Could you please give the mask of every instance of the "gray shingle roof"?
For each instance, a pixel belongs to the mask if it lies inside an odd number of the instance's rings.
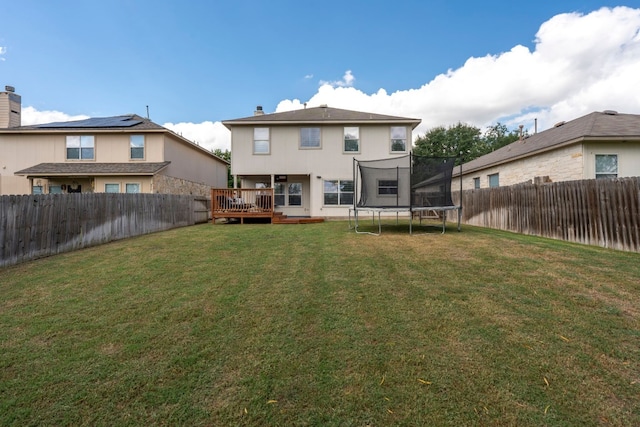
[[[258,115],[232,120],[228,120],[221,122],[227,127],[242,125],[256,125],[319,124],[353,124],[378,123],[406,125],[410,124],[414,129],[422,120],[416,119],[341,109],[321,106],[284,112]]]
[[[530,156],[534,154],[585,140],[624,140],[629,139],[640,140],[640,115],[630,114],[623,114],[612,112],[594,112],[571,121],[559,124],[552,128],[533,135],[513,143],[466,163],[462,167],[462,174],[468,173],[517,159]]]
[[[43,163],[15,172],[15,175],[38,176],[58,176],[89,175],[93,176],[108,175],[153,175],[160,171],[171,163],[169,160],[165,162],[151,163],[51,163]]]

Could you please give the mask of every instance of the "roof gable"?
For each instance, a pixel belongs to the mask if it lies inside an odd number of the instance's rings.
[[[321,106],[319,107],[307,108],[277,113],[263,114],[232,120],[223,121],[222,123],[228,128],[232,126],[247,125],[280,125],[295,124],[299,125],[304,124],[336,124],[393,123],[411,125],[414,129],[422,120],[417,119],[363,112]]]

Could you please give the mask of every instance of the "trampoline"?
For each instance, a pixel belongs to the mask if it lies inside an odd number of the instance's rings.
[[[376,160],[358,160],[354,158],[353,164],[354,186],[354,204],[349,210],[349,227],[359,233],[378,235],[382,233],[381,217],[394,213],[398,224],[400,214],[409,214],[409,233],[413,235],[413,219],[416,214],[422,224],[422,218],[442,218],[442,234],[446,229],[447,214],[451,211],[457,211],[457,228],[460,232],[461,211],[462,206],[453,204],[451,193],[452,172],[456,161],[455,157],[442,157],[418,156],[411,153],[405,156]],[[371,214],[374,226],[377,217],[378,233],[359,230],[359,217],[364,213]]]

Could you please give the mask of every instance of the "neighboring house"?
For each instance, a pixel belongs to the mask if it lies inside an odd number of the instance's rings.
[[[96,118],[74,121],[26,126],[20,126],[20,97],[13,92],[13,88],[8,87],[0,94],[0,195],[42,193],[92,192],[192,194],[209,197],[211,187],[227,186],[228,162],[177,134],[145,118],[135,115]]]
[[[346,217],[353,203],[354,191],[354,158],[370,160],[408,155],[412,145],[412,130],[420,123],[419,119],[406,118],[332,108],[324,106],[302,109],[281,113],[265,114],[259,106],[253,116],[222,122],[231,132],[231,170],[236,187],[249,188],[274,188],[276,210],[289,216]]]
[[[558,123],[552,128],[521,139],[497,150],[462,165],[462,190],[468,189],[507,186],[529,181],[538,183],[601,178],[640,176],[640,115],[618,113],[614,111],[607,110],[603,112],[594,112],[571,121]],[[460,188],[460,169],[455,167],[453,189]]]

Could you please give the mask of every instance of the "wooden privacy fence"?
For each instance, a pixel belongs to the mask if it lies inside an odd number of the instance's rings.
[[[74,193],[62,194],[7,196],[0,196],[0,268],[29,260],[101,244],[116,240],[194,224],[200,222],[207,222],[209,217],[209,199],[185,195],[145,194]]]
[[[629,178],[587,180],[540,184],[522,184],[506,187],[470,190],[462,191],[462,222],[467,224],[505,230],[628,251],[640,251],[640,176]],[[453,198],[459,200],[459,192]]]

